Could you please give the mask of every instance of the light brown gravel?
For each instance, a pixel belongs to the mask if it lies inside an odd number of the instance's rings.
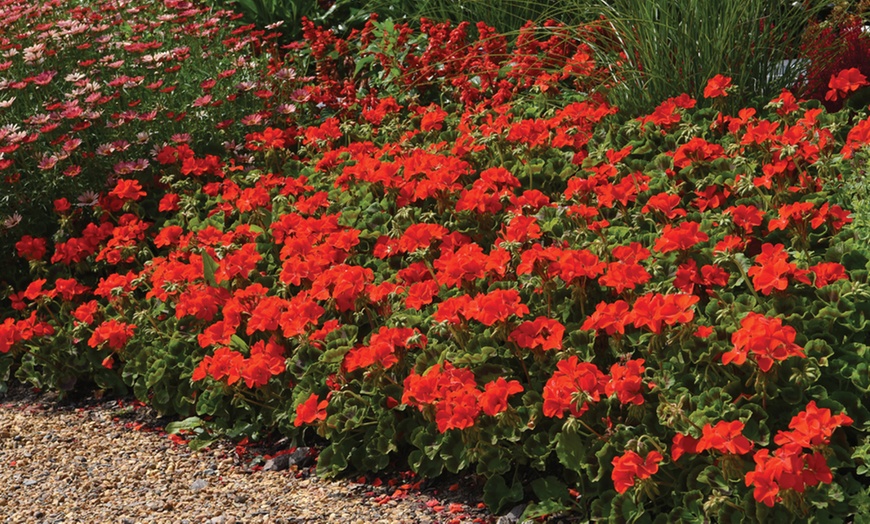
[[[458,494],[447,491],[446,485],[392,496],[398,487],[321,480],[306,470],[251,471],[244,458],[240,459],[231,442],[216,443],[206,451],[194,453],[172,441],[153,426],[155,419],[147,408],[134,409],[121,400],[102,401],[58,402],[51,397],[19,392],[0,396],[0,522],[15,523],[108,522],[131,523],[387,523],[494,522],[493,518],[477,506],[478,502],[469,485]]]

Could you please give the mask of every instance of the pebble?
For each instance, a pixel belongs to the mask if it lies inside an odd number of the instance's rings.
[[[76,403],[59,402],[50,395],[38,395],[19,387],[0,396],[0,487],[0,524],[17,523],[93,522],[219,524],[256,523],[342,524],[351,523],[495,523],[495,517],[478,507],[480,493],[471,488],[455,500],[470,509],[461,514],[436,513],[426,504],[436,499],[440,505],[446,503],[445,490],[408,491],[405,497],[380,503],[374,499],[391,495],[397,489],[385,483],[379,487],[342,480],[324,480],[310,474],[308,448],[288,457],[288,468],[277,471],[258,471],[236,457],[234,442],[218,441],[208,450],[196,453],[172,443],[157,429],[154,414],[144,407],[127,416],[117,417],[118,401],[85,399]],[[130,429],[140,423],[145,430]],[[135,417],[136,425],[128,424]]]
[[[189,488],[193,491],[198,491],[206,488],[208,485],[207,481],[206,481],[202,479],[198,479],[193,482]]]

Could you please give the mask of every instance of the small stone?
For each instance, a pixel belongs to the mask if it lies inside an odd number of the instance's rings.
[[[525,509],[525,504],[521,504],[514,507],[509,513],[498,518],[495,524],[516,524],[521,516]]]
[[[208,486],[208,482],[206,480],[202,479],[197,479],[199,480],[195,480],[190,486],[191,491],[198,491],[203,489],[207,487]]]
[[[23,481],[23,485],[26,486],[31,486],[36,484],[39,482],[36,480],[31,479],[27,479]]]
[[[263,471],[282,471],[288,469],[290,464],[290,456],[285,454],[286,455],[280,455],[266,461],[263,467]]]
[[[283,471],[293,466],[297,466],[302,469],[313,463],[314,459],[311,447],[299,447],[291,453],[277,456],[267,461],[263,467],[263,471]]]

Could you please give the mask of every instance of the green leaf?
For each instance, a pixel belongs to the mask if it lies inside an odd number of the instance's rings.
[[[206,281],[210,286],[217,287],[215,276],[215,272],[218,268],[218,264],[207,252],[203,251],[201,255],[203,263],[203,271],[204,277]]]
[[[519,520],[524,523],[528,519],[536,519],[560,513],[568,510],[572,507],[561,502],[553,500],[545,500],[540,502],[528,504]]]
[[[483,489],[483,501],[492,512],[497,514],[502,512],[523,499],[523,489],[521,483],[515,478],[510,488],[502,475],[494,475],[488,479]]]
[[[350,345],[342,347],[331,349],[325,351],[321,354],[320,361],[329,364],[334,364],[341,363],[344,359],[345,355],[351,350]]]
[[[378,58],[374,55],[366,55],[356,61],[354,72],[354,76],[358,75],[361,70],[375,61]]]
[[[644,514],[643,507],[638,507],[632,498],[626,495],[617,495],[612,502],[612,515],[622,517],[616,521],[627,522],[637,522],[642,515]]]
[[[231,345],[236,348],[246,353],[250,351],[250,349],[248,345],[242,338],[235,334],[233,334],[230,339],[231,341]]]
[[[167,367],[165,360],[158,360],[154,365],[147,374],[145,383],[147,387],[151,388],[157,384],[164,377]]]
[[[532,490],[539,499],[543,501],[547,500],[565,502],[569,499],[568,486],[554,476],[535,479],[531,484]]]
[[[318,456],[317,465],[317,474],[326,477],[333,477],[346,469],[348,465],[347,460],[350,450],[346,442],[334,442],[322,450]]]
[[[188,448],[194,451],[198,451],[209,446],[219,439],[218,438],[209,436],[207,437],[200,437],[198,436],[188,442]]]
[[[547,459],[553,451],[554,443],[550,438],[549,434],[545,433],[536,433],[524,441],[523,446],[523,452],[528,457],[531,462],[531,466],[539,470],[546,469]]]
[[[569,469],[579,473],[584,473],[587,459],[587,450],[584,438],[573,430],[563,430],[556,438],[556,453],[559,460],[562,465]]]
[[[721,469],[715,466],[706,466],[700,473],[696,479],[700,482],[706,484],[712,487],[716,487],[726,489],[728,485]]]
[[[204,421],[198,417],[192,416],[180,421],[173,422],[166,425],[165,430],[167,434],[175,434],[183,430],[189,431],[194,429],[203,427]]]
[[[453,473],[457,473],[463,469],[468,465],[468,449],[464,441],[460,430],[450,430],[442,436],[442,443],[440,449],[440,456],[444,463],[445,468]]]

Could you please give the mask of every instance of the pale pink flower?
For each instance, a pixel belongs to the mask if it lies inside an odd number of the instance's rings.
[[[71,152],[78,148],[82,144],[82,140],[78,138],[73,138],[65,141],[62,147],[66,152]]]
[[[240,121],[243,125],[252,126],[262,125],[263,117],[258,113],[248,115],[244,116]]]
[[[38,168],[41,170],[48,170],[54,168],[58,161],[58,157],[56,155],[52,155],[44,154],[39,163],[38,164]]]
[[[206,106],[212,101],[213,97],[209,94],[210,95],[205,95],[194,100],[192,104],[193,107],[201,107]]]

